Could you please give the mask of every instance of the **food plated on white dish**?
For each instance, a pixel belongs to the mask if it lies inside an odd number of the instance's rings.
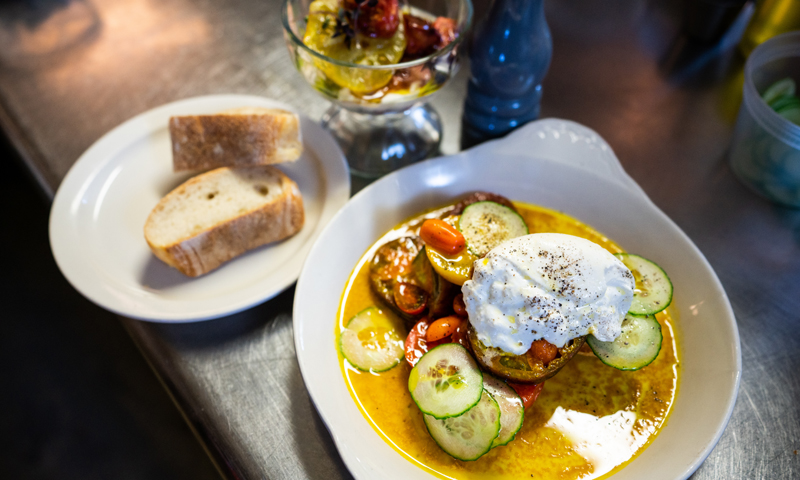
[[[198,173],[173,172],[172,151],[168,125],[171,117],[201,115],[248,107],[291,110],[287,105],[260,97],[240,95],[214,95],[183,100],[156,108],[131,119],[106,134],[81,156],[64,179],[54,199],[50,220],[51,247],[59,267],[71,284],[86,297],[108,310],[133,318],[163,322],[179,322],[205,320],[234,313],[262,302],[281,292],[295,281],[308,251],[324,226],[348,199],[350,187],[346,162],[334,140],[315,122],[301,115],[302,153],[294,162],[272,166],[294,182],[302,195],[305,221],[301,229],[289,238],[256,248],[197,278],[189,278],[156,258],[144,238],[143,228],[150,212],[168,193]]]
[[[738,335],[730,306],[715,275],[691,241],[653,205],[621,168],[607,145],[594,132],[571,122],[548,120],[533,123],[505,139],[454,156],[418,164],[388,176],[354,197],[319,238],[298,281],[294,314],[296,348],[304,380],[348,467],[356,478],[540,478],[686,478],[700,465],[721,435],[735,401],[740,371]],[[488,191],[508,197],[531,233],[555,232],[590,238],[593,248],[576,240],[559,244],[607,270],[618,265],[611,254],[623,251],[641,254],[665,269],[674,286],[675,302],[657,315],[664,341],[656,356],[629,369],[607,358],[602,362],[591,352],[560,351],[590,332],[606,343],[599,322],[569,338],[542,331],[530,339],[514,330],[523,330],[519,309],[512,313],[514,301],[498,309],[518,323],[485,328],[468,339],[484,377],[483,389],[491,390],[490,359],[480,357],[484,346],[505,347],[508,360],[516,347],[523,353],[542,340],[558,348],[557,358],[545,361],[539,377],[512,378],[515,372],[491,369],[499,380],[537,385],[539,399],[526,409],[519,432],[500,438],[503,428],[477,430],[489,443],[454,444],[437,432],[434,420],[447,423],[472,412],[474,418],[492,417],[492,401],[468,399],[431,405],[411,364],[453,349],[445,358],[456,358],[470,348],[455,341],[409,357],[409,350],[399,346],[387,358],[369,357],[366,363],[348,337],[368,337],[360,324],[379,323],[388,345],[402,339],[426,316],[428,329],[441,319],[460,315],[454,305],[439,318],[430,318],[438,296],[408,288],[383,297],[371,284],[369,266],[382,247],[395,240],[416,235],[426,219],[446,220],[454,203],[476,191]],[[508,272],[508,261],[517,264],[514,240],[499,245],[475,265],[486,264],[489,288]],[[489,292],[470,274],[462,290],[470,323],[475,325]],[[614,306],[620,320],[631,307],[625,289],[625,274],[607,277],[610,295],[598,312]],[[552,238],[516,235],[523,245],[545,251]],[[615,423],[617,428],[601,432],[600,423]],[[480,243],[463,228],[468,245]],[[608,249],[603,257],[592,248]],[[489,404],[480,416],[475,409]],[[487,252],[467,250],[478,257]],[[453,426],[438,430],[453,433]]]

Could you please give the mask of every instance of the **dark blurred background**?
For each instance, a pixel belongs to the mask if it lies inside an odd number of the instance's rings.
[[[48,240],[49,202],[23,167],[17,155],[0,130],[0,205],[5,205],[0,246],[3,279],[0,289],[0,383],[0,479],[219,479],[218,473],[154,374],[116,317],[80,296],[59,272],[51,253]]]

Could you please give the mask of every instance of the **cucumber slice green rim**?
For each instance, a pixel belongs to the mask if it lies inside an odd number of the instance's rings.
[[[635,371],[648,365],[657,358],[660,351],[663,338],[660,323],[653,315],[642,317],[628,314],[623,321],[621,334],[614,341],[608,342],[599,341],[592,335],[587,336],[587,342],[597,357],[606,365],[625,371]]]
[[[482,391],[479,401],[475,406],[459,416],[442,419],[438,419],[429,415],[424,415],[424,421],[429,433],[434,440],[444,451],[458,460],[467,461],[476,460],[492,449],[493,442],[501,428],[501,411],[497,402],[487,391]]]
[[[505,445],[515,438],[517,433],[523,425],[524,417],[524,406],[521,398],[514,389],[510,387],[507,383],[489,374],[484,373],[484,390],[490,394],[498,404],[500,411],[500,421],[501,427],[499,432],[492,444],[492,448]]]
[[[398,332],[396,325],[380,310],[374,306],[369,307],[355,315],[347,324],[340,337],[340,350],[349,363],[360,370],[377,373],[389,370],[398,364],[404,356],[404,339]]]
[[[439,345],[424,354],[410,372],[408,382],[409,392],[420,410],[424,413],[439,419],[459,416],[474,406],[480,401],[483,388],[483,375],[472,357],[464,347],[456,343]]]
[[[794,96],[796,91],[796,85],[793,79],[787,77],[774,83],[763,93],[762,98],[766,103],[771,105],[775,101],[786,96]]]
[[[458,227],[465,238],[470,252],[479,257],[483,256],[496,246],[509,239],[529,234],[528,227],[524,220],[517,212],[503,205],[489,201],[482,201],[470,205],[466,207],[459,218]]]
[[[655,263],[638,255],[625,253],[616,253],[615,255],[633,274],[635,281],[635,286],[633,300],[628,312],[635,315],[653,315],[665,309],[671,304],[673,293],[673,286],[665,271]]]

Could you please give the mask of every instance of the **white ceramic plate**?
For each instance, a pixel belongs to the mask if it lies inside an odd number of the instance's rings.
[[[106,309],[132,318],[162,322],[199,321],[234,313],[262,302],[281,292],[296,280],[309,249],[326,224],[349,198],[350,184],[346,162],[338,146],[329,134],[307,117],[301,116],[304,153],[296,162],[278,167],[297,182],[303,196],[306,223],[299,233],[285,241],[260,247],[233,260],[206,275],[192,279],[167,266],[152,255],[144,239],[143,226],[151,210],[163,196],[193,175],[173,173],[168,125],[169,116],[211,113],[244,106],[291,109],[286,105],[261,97],[237,95],[215,95],[184,100],[162,106],[132,118],[106,134],[88,149],[73,166],[58,189],[50,214],[50,243],[57,264],[70,283],[83,295]]]
[[[505,139],[492,142],[457,155],[416,164],[387,176],[356,195],[326,228],[311,251],[297,284],[294,308],[294,334],[300,368],[309,393],[333,437],[344,461],[357,480],[433,478],[419,467],[404,458],[383,441],[363,417],[347,390],[339,367],[334,341],[334,323],[343,288],[358,259],[380,236],[407,217],[475,190],[493,191],[509,198],[561,210],[591,225],[630,251],[642,253],[664,267],[673,279],[678,322],[682,375],[673,411],[661,433],[647,449],[613,478],[618,479],[684,479],[693,473],[711,451],[721,435],[734,406],[742,367],[737,326],[725,292],[708,262],[688,237],[649,200],[622,168],[608,145],[594,132],[570,121],[542,120],[522,128]]]

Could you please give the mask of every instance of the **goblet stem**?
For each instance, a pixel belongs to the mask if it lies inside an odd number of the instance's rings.
[[[322,125],[330,131],[339,143],[350,165],[351,173],[357,176],[374,179],[392,171],[438,154],[442,135],[441,121],[437,112],[426,103],[400,112],[366,113],[353,111],[334,105],[323,116]]]

